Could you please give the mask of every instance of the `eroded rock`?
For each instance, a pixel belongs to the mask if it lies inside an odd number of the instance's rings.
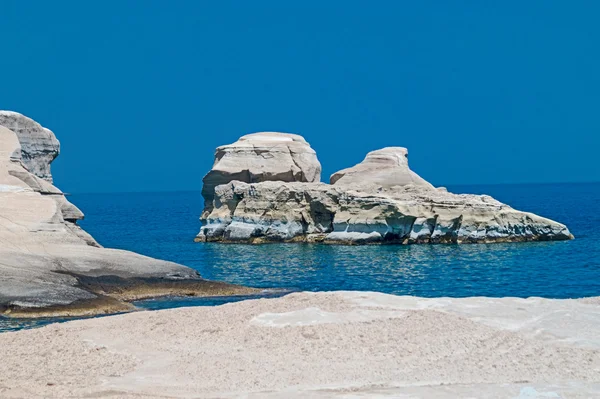
[[[320,183],[299,183],[267,182],[250,184],[236,181],[216,187],[213,211],[203,219],[203,226],[198,237],[199,241],[245,242],[250,243],[273,242],[317,242],[345,244],[390,243],[404,244],[419,243],[479,243],[521,241],[562,240],[573,238],[566,226],[530,213],[520,212],[487,196],[463,194],[459,195],[412,185],[382,188],[377,192],[363,192]]]
[[[350,168],[344,169],[333,174],[330,178],[330,183],[334,184],[351,186],[362,185],[371,185],[375,187],[385,187],[404,186],[410,184],[433,189],[433,186],[410,169],[408,163],[408,149],[401,147],[388,147],[382,149],[373,151],[368,153],[362,162]]]
[[[66,199],[62,192],[52,185],[49,164],[58,153],[58,142],[50,131],[21,115],[3,111],[4,121],[8,120],[22,133],[18,134],[0,125],[0,313],[22,316],[41,316],[91,314],[122,311],[132,308],[122,300],[172,294],[206,295],[251,292],[245,288],[203,280],[195,270],[173,263],[150,258],[130,252],[103,248],[88,234],[75,223],[83,217],[83,213]],[[106,292],[106,279],[129,282],[125,284],[113,284],[112,292]]]
[[[255,243],[270,242],[315,242],[346,244],[394,243],[399,244],[426,243],[478,243],[524,241],[563,240],[574,238],[565,225],[530,213],[518,211],[485,195],[451,194],[444,188],[437,189],[408,168],[407,149],[400,147],[390,147],[370,152],[362,163],[331,175],[331,184],[291,181],[287,177],[278,181],[273,174],[268,181],[236,180],[234,174],[220,174],[222,185],[204,185],[205,209],[202,215],[202,228],[196,240],[204,241]],[[292,169],[291,160],[285,167],[283,158],[277,166],[282,170]],[[230,158],[230,170],[246,169],[245,165],[234,167],[235,158]]]
[[[40,124],[25,116],[16,112],[8,111],[0,111],[0,126],[3,126],[16,133],[20,143],[23,164],[28,171],[34,175],[51,183],[53,182],[52,176],[50,170],[50,165],[55,158],[59,155],[60,145],[53,132],[48,129],[41,126]]]
[[[294,134],[271,132],[260,132],[243,136],[234,143],[218,147],[216,151],[214,164],[210,172],[204,177],[202,193],[206,204],[211,204],[214,196],[214,191],[216,186],[235,180],[250,183],[269,181],[298,182],[320,182],[321,167],[315,152],[301,136]]]

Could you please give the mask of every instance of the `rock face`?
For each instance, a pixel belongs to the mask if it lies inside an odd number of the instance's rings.
[[[391,147],[369,153],[363,163],[336,173],[331,178],[332,184],[279,181],[248,182],[234,180],[207,190],[212,190],[201,219],[203,225],[196,241],[256,243],[269,242],[318,242],[336,244],[366,244],[389,243],[401,244],[424,243],[479,243],[525,241],[564,240],[573,238],[566,225],[529,213],[518,211],[485,195],[453,194],[442,188],[437,189],[409,169],[406,148]]]
[[[50,163],[58,154],[58,142],[51,132],[23,115],[2,111],[0,124],[4,122],[21,133],[16,133],[0,125],[0,312],[20,316],[84,314],[127,310],[131,307],[122,300],[176,293],[204,294],[243,291],[240,287],[202,280],[196,271],[174,263],[157,260],[126,251],[101,248],[96,241],[75,223],[83,217],[83,213],[66,199],[62,192],[51,184]]]
[[[433,189],[434,187],[410,169],[408,165],[408,149],[401,147],[389,147],[374,151],[368,153],[363,162],[350,168],[344,169],[333,174],[330,179],[331,184],[345,185],[350,186],[363,185],[367,184],[379,187],[385,187],[404,186],[409,184]]]
[[[216,186],[236,180],[251,183],[269,181],[300,182],[320,182],[321,167],[315,152],[301,136],[294,134],[270,132],[262,132],[243,136],[233,144],[218,147],[215,154],[215,161],[212,169],[203,179],[203,194],[206,204],[211,204],[214,196],[214,190]]]
[[[17,134],[21,147],[21,160],[30,173],[51,183],[53,182],[50,167],[51,162],[58,156],[60,149],[60,145],[52,131],[43,127],[38,123],[18,113],[9,111],[0,111],[0,126],[3,126]]]

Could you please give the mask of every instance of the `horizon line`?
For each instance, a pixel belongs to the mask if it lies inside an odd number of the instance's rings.
[[[445,185],[440,185],[435,187],[476,186],[511,186],[534,185],[567,185],[590,184],[600,184],[600,181],[580,181],[576,182],[530,182],[508,183],[453,183]],[[177,193],[202,192],[202,187],[197,189],[177,189],[155,190],[143,190],[121,191],[90,191],[80,192],[76,191],[72,192],[64,192],[65,196],[72,195],[105,194],[147,194],[170,193]]]

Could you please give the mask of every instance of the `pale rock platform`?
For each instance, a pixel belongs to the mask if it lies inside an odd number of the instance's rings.
[[[319,398],[593,398],[600,397],[600,299],[564,300],[501,298],[427,299],[366,292],[332,292],[328,293],[295,293],[282,298],[253,300],[212,307],[200,307],[136,313],[50,325],[40,329],[0,334],[0,398]]]

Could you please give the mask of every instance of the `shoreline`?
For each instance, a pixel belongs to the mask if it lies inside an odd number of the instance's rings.
[[[107,275],[95,277],[60,271],[59,273],[71,276],[77,279],[76,288],[80,288],[94,295],[94,298],[77,300],[67,304],[35,307],[36,306],[0,305],[0,315],[5,317],[27,319],[42,318],[83,317],[124,313],[134,311],[138,308],[130,302],[171,296],[188,297],[216,297],[257,294],[265,290],[202,279],[172,279],[137,277],[125,278],[112,275]]]

